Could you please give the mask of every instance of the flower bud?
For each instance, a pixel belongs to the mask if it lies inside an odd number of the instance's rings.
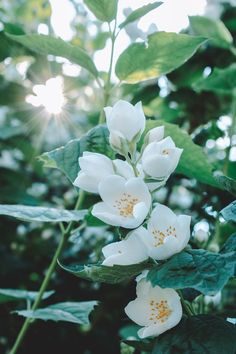
[[[158,142],[151,142],[144,150],[142,157],[142,166],[144,171],[147,176],[154,178],[166,178],[174,171],[178,164],[180,157],[182,153],[183,149],[176,148],[175,144],[170,137],[166,137],[166,138]]]
[[[110,134],[109,140],[112,147],[117,150],[122,152],[126,148],[125,143],[128,146],[136,143],[139,139],[145,128],[145,117],[143,111],[141,102],[139,102],[134,106],[128,102],[123,100],[119,100],[113,107],[105,107],[104,109],[106,117],[107,124]]]

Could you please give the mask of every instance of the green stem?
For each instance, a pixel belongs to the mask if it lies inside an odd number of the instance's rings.
[[[193,316],[194,314],[193,310],[190,307],[186,302],[184,298],[183,297],[181,290],[179,290],[178,293],[179,294],[182,306],[185,312],[188,316]]]
[[[107,80],[104,87],[104,100],[103,107],[104,107],[108,104],[110,96],[110,92],[111,78],[113,64],[114,52],[116,35],[117,19],[115,19],[114,31],[111,31],[110,23],[108,24],[109,26],[109,30],[111,38],[112,45],[111,50],[110,62],[109,67],[108,75]],[[103,111],[102,109],[99,118],[99,124],[103,124],[105,121],[105,115]]]
[[[39,290],[38,295],[31,309],[34,312],[39,306],[53,274],[57,265],[57,260],[60,256],[67,240],[69,236],[74,223],[75,222],[71,221],[66,229],[64,227],[61,223],[60,227],[62,231],[62,236],[59,243],[47,272]],[[27,317],[23,325],[11,350],[8,354],[15,354],[20,346],[29,328],[32,323],[32,319]],[[80,209],[84,199],[85,193],[81,191],[75,207],[75,209]]]
[[[233,92],[232,103],[231,114],[232,122],[230,128],[229,126],[228,134],[230,141],[230,143],[227,149],[226,150],[226,158],[225,156],[223,171],[226,176],[228,173],[229,156],[231,147],[232,147],[232,138],[235,132],[236,122],[236,91]]]

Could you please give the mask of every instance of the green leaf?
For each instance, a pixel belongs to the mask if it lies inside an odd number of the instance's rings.
[[[157,339],[152,354],[175,354],[179,353],[184,354],[188,354],[192,353],[197,354],[234,354],[236,349],[236,343],[235,339],[236,335],[236,327],[232,324],[219,317],[208,315],[197,315],[199,316],[184,317],[176,327],[160,335]]]
[[[222,186],[222,188],[230,193],[235,196],[236,196],[236,180],[233,179],[229,177],[224,175],[220,172],[216,171],[214,174],[214,177],[218,183]]]
[[[236,251],[236,233],[233,234],[227,239],[220,252],[223,253],[228,253],[232,251]],[[236,208],[236,205],[235,206]]]
[[[32,291],[23,290],[13,289],[0,289],[0,303],[2,303],[20,300],[24,299],[25,300],[33,301],[37,298],[38,294],[38,292]],[[42,300],[46,299],[55,293],[55,291],[46,291],[48,292],[44,292]]]
[[[147,278],[154,286],[158,285],[164,288],[172,288],[176,289],[193,288],[207,295],[211,295],[221,290],[233,274],[236,261],[236,254],[233,252],[225,254],[212,253],[201,249],[191,249],[175,255],[166,262],[160,265],[158,265],[149,271]]]
[[[6,140],[12,137],[23,134],[26,132],[26,129],[24,125],[21,125],[17,126],[1,126],[0,131],[0,140]]]
[[[195,34],[209,38],[212,45],[222,48],[230,48],[233,42],[233,39],[231,34],[222,21],[218,19],[217,20],[201,16],[190,16],[189,18],[190,24]]]
[[[33,206],[19,205],[18,204],[14,205],[0,204],[0,215],[4,215],[14,217],[18,219],[30,222],[32,221],[49,222],[63,222],[78,221],[83,219],[87,213],[87,210],[79,210],[81,211],[73,210],[64,210],[54,208],[40,207]]]
[[[129,280],[140,273],[145,269],[152,267],[151,263],[146,261],[138,264],[129,265],[125,266],[123,265],[105,266],[100,264],[90,265],[74,265],[66,266],[59,263],[60,266],[66,271],[78,277],[89,280],[94,281],[105,283],[114,284]]]
[[[114,19],[115,19],[117,11],[117,0],[84,0],[84,2],[92,13],[101,21],[110,22]]]
[[[138,351],[142,351],[150,353],[152,351],[153,347],[153,343],[152,341],[142,340],[122,340],[122,342],[138,350]]]
[[[181,34],[162,32],[158,32],[148,36],[148,43],[135,43],[130,45],[120,56],[116,64],[116,73],[119,79],[129,83],[137,83],[149,79],[155,78],[168,73],[172,71],[184,63],[195,53],[198,48],[205,40],[205,38],[201,37],[190,36],[185,34]]]
[[[188,177],[197,179],[199,182],[207,184],[216,187],[221,188],[220,184],[215,180],[212,173],[213,167],[208,160],[206,155],[201,147],[193,143],[192,138],[185,131],[181,129],[176,125],[159,120],[157,121],[151,121],[147,122],[147,126],[146,131],[147,131],[157,126],[165,125],[165,136],[171,136],[175,143],[178,148],[184,149],[178,166],[176,172],[183,174]]]
[[[125,21],[120,24],[119,26],[121,29],[125,27],[126,25],[139,19],[151,11],[155,9],[164,3],[162,2],[155,2],[142,6],[142,7],[135,10],[129,15],[128,16]]]
[[[64,302],[55,304],[42,309],[38,309],[34,311],[28,310],[15,311],[17,314],[25,317],[44,320],[61,321],[69,322],[79,324],[89,324],[89,320],[88,316],[97,304],[97,301],[86,301],[84,302]]]
[[[198,91],[210,91],[214,92],[218,94],[229,95],[233,95],[236,85],[236,64],[232,64],[232,65],[226,68],[222,69],[214,68],[214,69],[211,75],[205,78],[203,78],[197,81],[193,84],[193,88]]]
[[[13,35],[6,33],[9,38],[21,44],[32,51],[42,55],[53,55],[63,57],[67,59],[73,63],[77,64],[86,69],[93,75],[96,77],[98,76],[97,70],[90,56],[82,49],[77,46],[74,46],[66,42],[59,38],[55,38],[47,35],[36,34],[28,35]]]
[[[69,179],[73,183],[79,171],[79,166],[78,159],[82,154],[85,151],[95,152],[107,155],[107,156],[112,157],[114,154],[109,145],[108,139],[109,135],[108,129],[104,126],[97,126],[91,130],[85,135],[82,138],[73,140],[64,146],[43,154],[39,158],[43,163],[45,167],[56,168],[62,171]]]
[[[234,201],[223,209],[221,211],[222,216],[223,216],[226,221],[232,221],[236,222],[236,201]]]

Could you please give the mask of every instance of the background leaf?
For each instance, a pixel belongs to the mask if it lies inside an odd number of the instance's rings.
[[[176,353],[187,354],[193,353],[200,354],[234,354],[236,349],[236,343],[235,339],[236,333],[236,327],[232,324],[219,317],[207,315],[199,315],[197,316],[192,316],[187,318],[183,318],[177,326],[170,330],[160,335],[156,341],[152,354],[172,354]]]
[[[232,35],[222,21],[218,19],[217,20],[202,16],[190,16],[189,19],[191,27],[195,34],[209,38],[211,44],[221,48],[228,48],[232,45],[233,41]]]
[[[59,303],[49,306],[45,308],[34,310],[36,311],[27,310],[15,311],[18,315],[31,318],[44,320],[61,321],[70,322],[78,324],[89,324],[89,320],[88,316],[97,304],[97,301],[87,301],[83,302],[65,302]]]
[[[91,130],[85,135],[82,138],[73,140],[64,146],[46,153],[42,154],[39,158],[43,163],[45,167],[53,168],[57,168],[67,175],[72,184],[75,179],[79,171],[79,166],[78,159],[82,154],[85,151],[95,152],[99,153],[104,154],[110,157],[114,155],[114,154],[110,147],[108,140],[109,133],[107,128],[104,126],[97,126]]]
[[[6,33],[9,38],[21,44],[32,51],[42,55],[53,55],[63,57],[74,63],[79,65],[90,72],[90,73],[96,77],[98,76],[98,72],[90,56],[82,49],[77,46],[72,45],[66,42],[59,38],[55,38],[47,35],[38,34],[26,35],[13,35]]]
[[[191,249],[175,255],[163,264],[157,266],[150,270],[146,278],[154,285],[158,285],[164,288],[172,288],[177,289],[192,288],[198,290],[204,294],[209,295],[215,294],[222,289],[229,279],[234,273],[234,269],[236,261],[236,256],[235,252],[224,254],[213,253],[200,249]]]
[[[22,220],[32,222],[30,221],[51,222],[64,222],[77,221],[82,220],[85,216],[87,212],[86,210],[79,210],[81,211],[74,210],[68,211],[70,210],[57,209],[55,208],[39,207],[20,205],[14,205],[0,204],[0,215],[11,216]]]
[[[111,22],[116,17],[117,7],[117,0],[84,0],[84,2],[90,10],[99,20],[107,22]]]
[[[220,69],[215,67],[211,75],[209,76],[201,79],[197,81],[193,84],[193,88],[197,90],[198,91],[211,91],[219,94],[228,95],[233,95],[236,85],[236,64],[232,64],[232,65],[226,68]]]
[[[38,295],[38,292],[25,290],[11,289],[0,289],[0,303],[3,303],[12,301],[23,300],[21,299],[27,300],[34,301]],[[53,291],[48,291],[44,292],[42,299],[46,299],[52,295],[53,295],[55,291],[51,290]]]
[[[125,21],[120,24],[119,26],[120,28],[124,28],[127,24],[131,23],[139,19],[151,11],[155,9],[161,5],[162,5],[163,2],[155,2],[142,6],[142,7],[135,10],[129,15],[128,16]]]
[[[236,201],[234,201],[223,209],[221,211],[222,216],[223,216],[226,221],[232,221],[236,222]]]
[[[193,55],[198,48],[206,39],[202,37],[197,37],[181,34],[162,32],[158,32],[148,36],[148,41],[147,45],[144,43],[135,43],[130,45],[120,56],[116,64],[116,73],[119,79],[129,83],[135,83],[149,79],[155,78],[168,73],[172,71],[184,63]]]

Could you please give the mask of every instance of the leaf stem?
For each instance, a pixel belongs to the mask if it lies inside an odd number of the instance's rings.
[[[37,297],[31,309],[33,312],[37,309],[40,304],[42,299],[57,265],[57,260],[60,256],[67,240],[70,234],[70,232],[74,224],[74,221],[71,221],[66,229],[64,227],[60,222],[60,226],[62,233],[61,238],[54,255],[41,286]],[[9,354],[15,354],[19,348],[29,328],[32,323],[32,318],[26,318],[23,325]],[[80,191],[80,192],[75,208],[77,210],[81,208],[85,195],[84,191]]]
[[[178,294],[179,294],[182,306],[186,314],[186,315],[191,316],[195,315],[194,314],[194,311],[193,310],[187,303],[184,298],[182,294],[182,291],[180,290],[178,290]]]

